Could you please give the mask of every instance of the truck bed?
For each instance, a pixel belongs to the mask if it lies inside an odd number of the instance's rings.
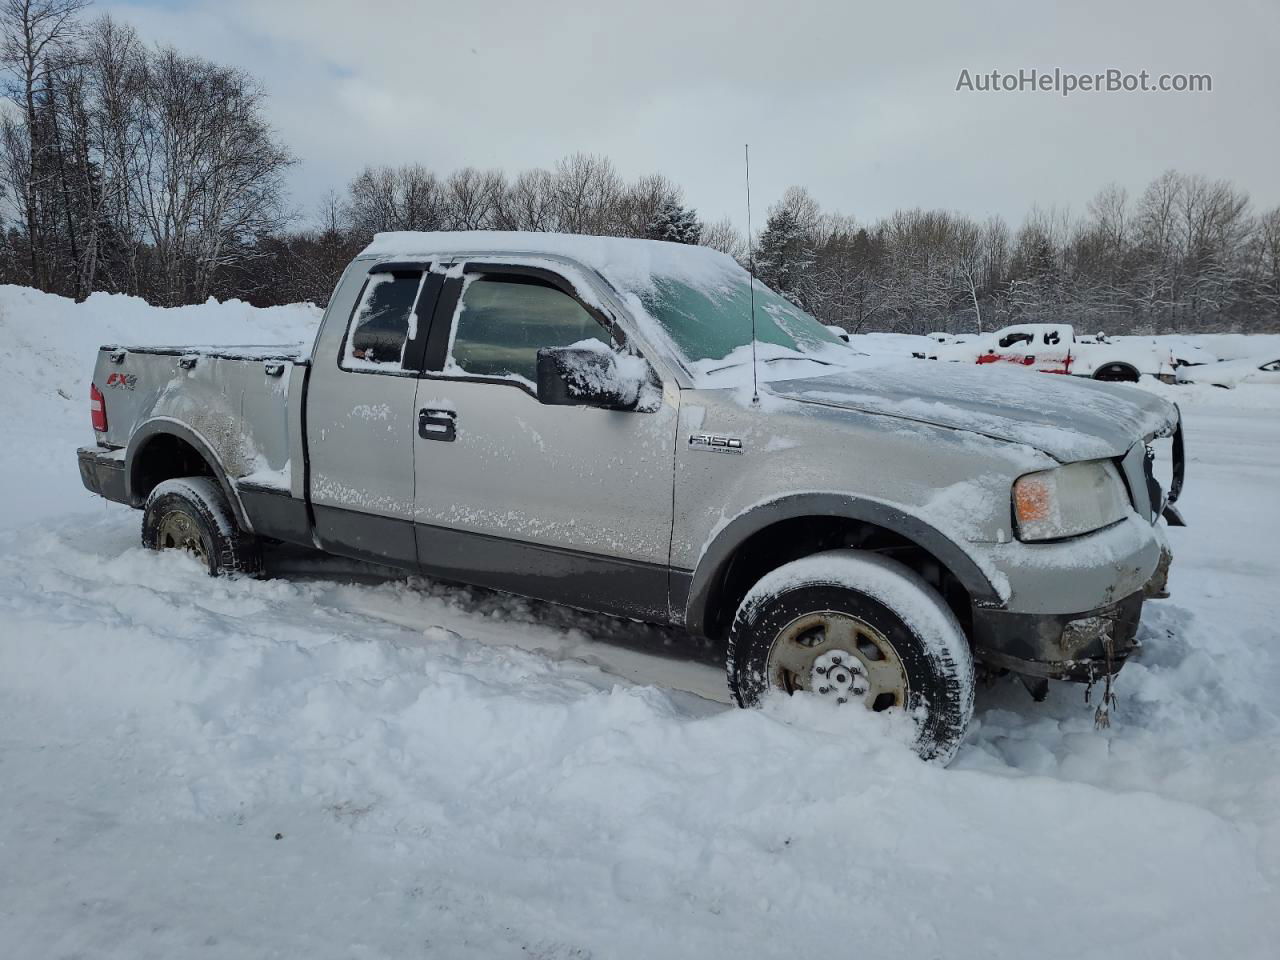
[[[311,347],[307,344],[226,346],[188,345],[105,345],[99,349],[93,383],[103,396],[108,430],[96,434],[99,449],[106,452],[144,445],[152,433],[180,431],[181,437],[216,463],[234,489],[229,492],[242,518],[241,492],[251,489],[303,499],[302,404]]]

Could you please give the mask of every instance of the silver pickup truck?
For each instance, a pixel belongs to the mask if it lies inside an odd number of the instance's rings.
[[[973,367],[936,367],[861,355],[727,257],[703,248],[637,240],[512,233],[381,234],[343,273],[313,344],[303,348],[101,347],[91,390],[96,445],[78,451],[83,482],[103,497],[143,509],[143,543],[193,552],[213,573],[258,571],[262,542],[282,541],[628,618],[678,626],[726,644],[729,688],[744,707],[775,691],[911,712],[921,756],[946,761],[955,753],[972,712],[975,664],[1020,675],[1035,693],[1051,678],[1087,682],[1110,677],[1133,651],[1143,599],[1163,594],[1169,555],[1160,519],[1180,522],[1170,504],[1182,480],[1181,429],[1177,408],[1138,389]],[[1172,445],[1172,476],[1156,480],[1154,446]]]

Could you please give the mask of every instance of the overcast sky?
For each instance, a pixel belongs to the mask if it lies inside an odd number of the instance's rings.
[[[1136,192],[1166,167],[1230,179],[1250,192],[1259,208],[1280,205],[1280,3],[1275,0],[1151,0],[1059,3],[1003,2],[776,3],[648,0],[629,4],[559,0],[415,2],[300,0],[146,0],[95,5],[132,23],[145,38],[242,67],[260,77],[269,92],[269,118],[300,161],[292,175],[293,203],[309,217],[328,188],[340,189],[365,164],[420,162],[442,173],[464,165],[515,170],[546,165],[575,150],[607,154],[627,177],[658,170],[678,181],[703,218],[743,221],[742,144],[750,141],[757,216],[791,184],[805,185],[823,206],[871,220],[898,207],[943,207],[981,216],[996,212],[1016,224],[1033,204],[1066,206],[1078,213],[1098,187],[1114,180]],[[1056,68],[1081,74],[1107,70],[1211,74],[1210,93],[957,93],[961,69],[973,74]]]

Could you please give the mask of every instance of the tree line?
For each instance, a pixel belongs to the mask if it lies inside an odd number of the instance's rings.
[[[134,294],[164,306],[233,296],[260,305],[301,301],[326,302],[344,267],[375,233],[384,230],[530,230],[653,238],[715,247],[754,267],[761,279],[824,321],[855,331],[974,331],[1018,321],[1051,320],[1109,332],[1280,330],[1280,208],[1255,213],[1246,194],[1225,181],[1167,171],[1134,197],[1115,184],[1099,191],[1082,214],[1035,208],[1015,230],[996,216],[980,221],[953,211],[911,209],[868,222],[822,209],[803,187],[791,187],[771,209],[757,237],[743,237],[728,219],[705,223],[687,203],[679,185],[658,173],[627,180],[608,158],[576,153],[551,166],[516,173],[467,167],[445,174],[419,164],[368,167],[327,198],[307,226],[288,206],[285,179],[295,159],[264,120],[264,91],[251,75],[166,46],[145,45],[130,26],[108,16],[87,17],[87,0],[0,0],[1,57],[9,103],[0,118],[0,186],[5,212],[0,244],[0,279],[78,298],[98,290]]]
[[[1089,331],[1127,332],[1256,331],[1280,329],[1280,208],[1253,214],[1247,195],[1228,182],[1166,170],[1134,198],[1114,183],[1097,192],[1080,217],[1067,211],[1034,209],[1016,231],[996,216],[982,221],[944,210],[901,210],[866,226],[849,217],[823,213],[804,189],[793,186],[775,206],[756,244],[755,259],[760,277],[820,318],[853,331],[980,331],[1013,322],[1062,321]]]

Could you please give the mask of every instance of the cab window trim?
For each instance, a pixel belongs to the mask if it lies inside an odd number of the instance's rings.
[[[391,261],[376,263],[368,269],[347,319],[345,329],[336,354],[335,364],[342,373],[405,377],[418,377],[422,370],[424,355],[435,305],[440,295],[443,277],[432,269],[436,261]],[[399,367],[387,364],[387,370],[345,366],[347,347],[353,332],[356,318],[363,304],[371,282],[382,274],[417,274],[418,286],[409,314],[416,317],[415,337],[409,337],[407,331]]]
[[[462,372],[445,372],[444,367],[451,351],[466,279],[489,276],[500,281],[504,275],[529,281],[540,281],[566,295],[590,315],[602,329],[607,340],[615,349],[640,354],[631,347],[624,331],[613,316],[584,301],[570,280],[553,270],[527,264],[492,261],[469,261],[464,263],[459,275],[450,277],[437,301],[420,378],[443,382],[477,382],[514,388],[536,399],[536,389],[517,379]],[[449,273],[457,271],[456,263]]]

